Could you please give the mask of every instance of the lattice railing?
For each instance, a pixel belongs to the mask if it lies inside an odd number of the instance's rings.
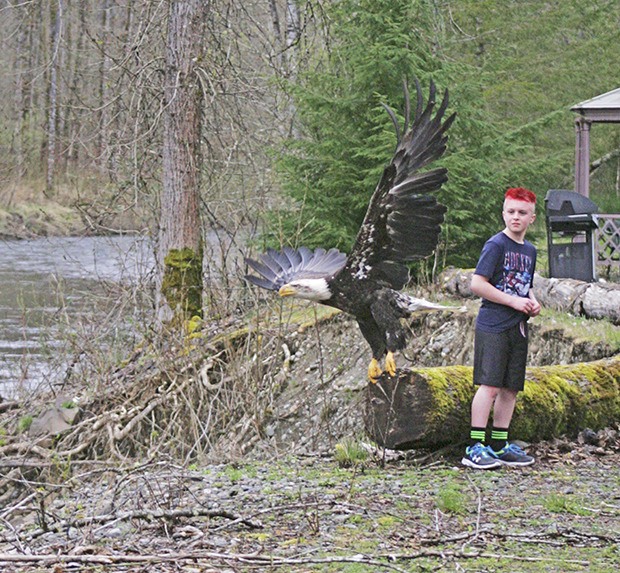
[[[598,264],[607,265],[620,265],[620,214],[597,214],[598,222],[598,229],[596,233],[597,256]]]

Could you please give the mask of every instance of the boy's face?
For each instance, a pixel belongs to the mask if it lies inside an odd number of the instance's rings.
[[[524,235],[529,225],[533,223],[536,217],[535,212],[535,203],[512,199],[505,199],[502,214],[506,227],[510,232],[520,236]]]

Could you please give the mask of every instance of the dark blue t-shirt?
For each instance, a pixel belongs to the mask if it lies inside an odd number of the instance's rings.
[[[474,273],[489,279],[490,284],[499,290],[513,296],[528,297],[529,290],[533,285],[533,280],[536,263],[536,247],[526,240],[521,244],[514,241],[502,231],[492,237],[485,243]],[[483,298],[481,306],[476,323],[476,327],[483,331],[496,333],[505,331],[528,317],[523,313],[507,306],[491,302]]]

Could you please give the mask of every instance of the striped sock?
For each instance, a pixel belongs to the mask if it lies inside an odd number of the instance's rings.
[[[486,429],[477,427],[471,427],[470,432],[470,447],[477,443],[484,443],[486,439]]]
[[[496,452],[501,450],[506,444],[508,440],[508,428],[499,428],[493,427],[491,434],[490,447]]]

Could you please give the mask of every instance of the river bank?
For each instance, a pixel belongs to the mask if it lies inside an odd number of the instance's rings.
[[[48,199],[41,193],[36,194],[33,190],[23,190],[8,201],[6,189],[0,196],[0,238],[13,239],[28,239],[52,236],[60,237],[111,234],[134,231],[144,228],[144,220],[132,210],[122,210],[117,214],[101,207],[101,213],[87,203],[92,203],[95,199],[83,200],[84,206],[78,207],[80,199],[73,194],[59,193],[58,199]]]

